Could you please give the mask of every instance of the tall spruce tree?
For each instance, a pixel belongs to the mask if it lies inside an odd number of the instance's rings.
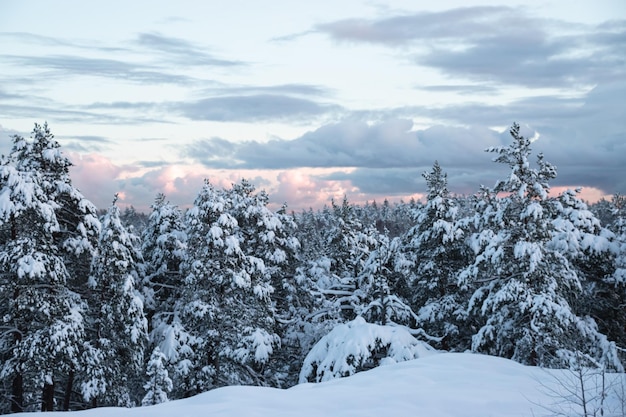
[[[416,210],[416,223],[404,237],[403,253],[409,262],[408,273],[413,296],[412,303],[413,307],[418,313],[418,323],[427,333],[441,337],[441,348],[463,351],[469,348],[468,335],[465,331],[465,325],[468,296],[457,284],[458,273],[469,264],[469,249],[464,242],[465,234],[458,221],[458,209],[447,188],[447,177],[436,160],[431,171],[423,174],[426,181],[428,192],[426,205]]]
[[[476,255],[475,261],[461,273],[461,281],[470,281],[477,287],[469,304],[473,312],[485,317],[484,324],[473,337],[472,350],[510,358],[525,364],[551,367],[566,365],[581,351],[599,360],[607,360],[611,366],[621,367],[615,356],[615,349],[598,330],[592,318],[578,316],[572,307],[573,300],[582,295],[582,281],[575,269],[564,254],[551,247],[550,243],[556,231],[552,219],[551,202],[548,195],[549,181],[556,176],[556,169],[539,154],[537,158],[537,169],[531,168],[528,158],[531,152],[531,140],[521,135],[519,125],[514,124],[510,130],[513,141],[512,145],[487,149],[499,155],[493,161],[508,165],[511,170],[509,177],[497,183],[493,191],[497,195],[482,212],[477,213],[478,231],[470,239]]]
[[[180,266],[186,254],[186,237],[182,212],[175,206],[165,201],[164,194],[159,194],[156,199],[142,235],[142,252],[144,263],[145,281],[143,285],[146,315],[149,321],[151,337],[151,342],[157,344],[161,342],[165,328],[173,319],[174,307],[182,281],[180,270]]]
[[[83,317],[85,306],[80,296],[68,287],[71,279],[67,248],[75,247],[69,253],[74,254],[90,248],[81,238],[89,239],[87,229],[63,212],[64,204],[73,197],[88,205],[72,187],[67,172],[69,161],[62,156],[46,125],[35,125],[31,142],[15,135],[11,155],[2,161],[0,180],[0,263],[4,272],[0,284],[0,296],[4,301],[2,342],[3,354],[2,379],[11,379],[10,411],[32,410],[38,396],[36,392],[41,389],[41,411],[52,410],[56,401],[55,389],[62,381],[63,408],[68,409],[74,373],[83,370],[86,362],[97,367],[97,356],[86,341]],[[97,221],[92,224],[97,229]]]
[[[103,375],[104,384],[99,387],[100,391],[95,390],[90,393],[93,401],[101,405],[118,406],[132,406],[139,401],[138,395],[144,363],[144,351],[147,340],[147,323],[143,309],[143,303],[137,287],[143,278],[139,266],[142,262],[141,253],[137,251],[133,238],[122,224],[116,198],[104,217],[96,255],[92,263],[89,283],[92,290],[92,307],[95,311],[94,336],[97,346],[102,352],[104,364]]]
[[[297,242],[284,235],[282,220],[267,209],[267,195],[262,192],[257,193],[251,184],[244,180],[229,190],[218,190],[207,181],[187,214],[188,256],[182,267],[184,277],[184,288],[176,309],[177,318],[186,332],[180,334],[179,339],[183,337],[191,343],[178,367],[179,386],[186,390],[181,395],[188,395],[206,390],[216,386],[238,384],[274,385],[269,372],[272,360],[280,344],[272,296],[274,289],[272,281],[281,274],[281,266],[286,263]]]

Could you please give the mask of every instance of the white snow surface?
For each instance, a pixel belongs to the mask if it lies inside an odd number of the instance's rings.
[[[550,397],[549,387],[556,385],[554,375],[565,377],[568,371],[550,371],[524,366],[506,359],[468,353],[438,353],[413,360],[380,367],[348,377],[315,384],[302,384],[286,390],[270,388],[235,386],[220,388],[188,399],[172,401],[154,406],[127,409],[117,408],[103,408],[70,413],[79,417],[191,417],[218,416],[247,417],[257,416],[278,417],[341,417],[345,416],[372,417],[388,416],[475,417],[539,416],[554,415],[555,404],[559,399]],[[604,416],[617,415],[608,408],[618,406],[609,402]],[[69,415],[63,412],[46,413],[49,417]],[[581,415],[575,407],[564,415]]]

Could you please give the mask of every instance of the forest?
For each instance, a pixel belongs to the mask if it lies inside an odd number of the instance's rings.
[[[14,136],[11,152],[0,164],[0,412],[71,410],[110,406],[134,407],[185,398],[226,385],[250,385],[286,388],[302,382],[322,381],[369,369],[389,358],[408,360],[418,342],[442,351],[482,353],[544,368],[568,368],[577,364],[615,372],[624,372],[626,335],[626,198],[620,195],[588,205],[574,189],[552,196],[549,185],[558,172],[541,154],[533,155],[530,139],[521,135],[517,123],[510,128],[510,145],[487,149],[495,163],[509,167],[509,173],[492,187],[478,186],[473,196],[451,195],[445,171],[437,162],[423,176],[427,191],[426,201],[353,205],[345,198],[322,209],[293,213],[286,206],[275,212],[268,208],[269,195],[244,179],[228,188],[217,188],[207,179],[190,208],[182,210],[159,193],[147,215],[119,208],[116,197],[108,209],[100,211],[72,184],[69,172],[70,163],[47,125],[36,124],[30,138]],[[346,352],[342,364],[322,360],[335,348],[328,336],[350,337],[349,328],[371,324],[371,343]]]

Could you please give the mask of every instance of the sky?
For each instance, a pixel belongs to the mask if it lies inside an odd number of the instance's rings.
[[[377,417],[381,416],[478,417],[493,416],[502,417],[583,416],[583,410],[580,400],[571,398],[582,393],[576,374],[568,370],[553,370],[524,366],[507,359],[468,353],[439,353],[409,361],[382,366],[348,377],[315,384],[301,384],[286,390],[262,387],[233,386],[220,388],[182,400],[172,401],[149,407],[123,408],[106,407],[71,413],[79,417],[169,417],[173,416],[198,417],[230,417],[234,416],[257,417]],[[624,415],[624,374],[607,374],[604,382],[598,373],[589,370],[583,376],[588,415],[595,415],[616,416]],[[45,414],[51,417],[68,417],[67,412],[54,412]],[[603,382],[605,388],[604,404],[600,404]],[[24,417],[42,415],[39,413],[23,413]]]
[[[10,152],[12,135],[29,136],[34,124],[46,122],[73,163],[72,182],[97,206],[105,209],[119,192],[120,202],[146,212],[159,192],[183,208],[192,204],[205,179],[224,188],[245,178],[269,193],[273,208],[286,202],[291,210],[315,209],[345,196],[352,202],[421,199],[427,187],[422,176],[437,160],[447,174],[450,192],[473,195],[482,184],[489,187],[508,175],[508,168],[494,163],[484,148],[510,144],[508,128],[517,121],[525,135],[537,137],[532,147],[557,167],[558,177],[551,183],[555,192],[582,186],[581,196],[589,201],[626,192],[626,5],[623,0],[536,0],[516,3],[502,0],[417,2],[412,0],[322,0],[313,2],[233,0],[228,2],[204,1],[146,1],[0,0],[0,154]]]

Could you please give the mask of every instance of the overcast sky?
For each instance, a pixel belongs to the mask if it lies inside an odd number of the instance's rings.
[[[482,185],[490,186],[508,174],[507,168],[493,163],[485,147],[510,143],[507,128],[516,121],[527,135],[539,135],[534,145],[559,171],[553,189],[583,187],[583,197],[590,200],[626,191],[626,4],[625,0],[482,1],[440,0],[434,3],[409,0],[227,1],[59,1],[0,0],[0,152],[9,152],[11,134],[29,135],[34,123],[46,121],[73,162],[72,181],[99,207],[107,207],[118,191],[124,203],[146,211],[159,191],[181,207],[191,205],[205,178],[222,187],[246,178],[268,192],[274,205],[286,202],[294,210],[319,207],[345,194],[352,203],[419,198],[426,191],[422,175],[437,159],[448,177],[450,191],[471,195]]]

